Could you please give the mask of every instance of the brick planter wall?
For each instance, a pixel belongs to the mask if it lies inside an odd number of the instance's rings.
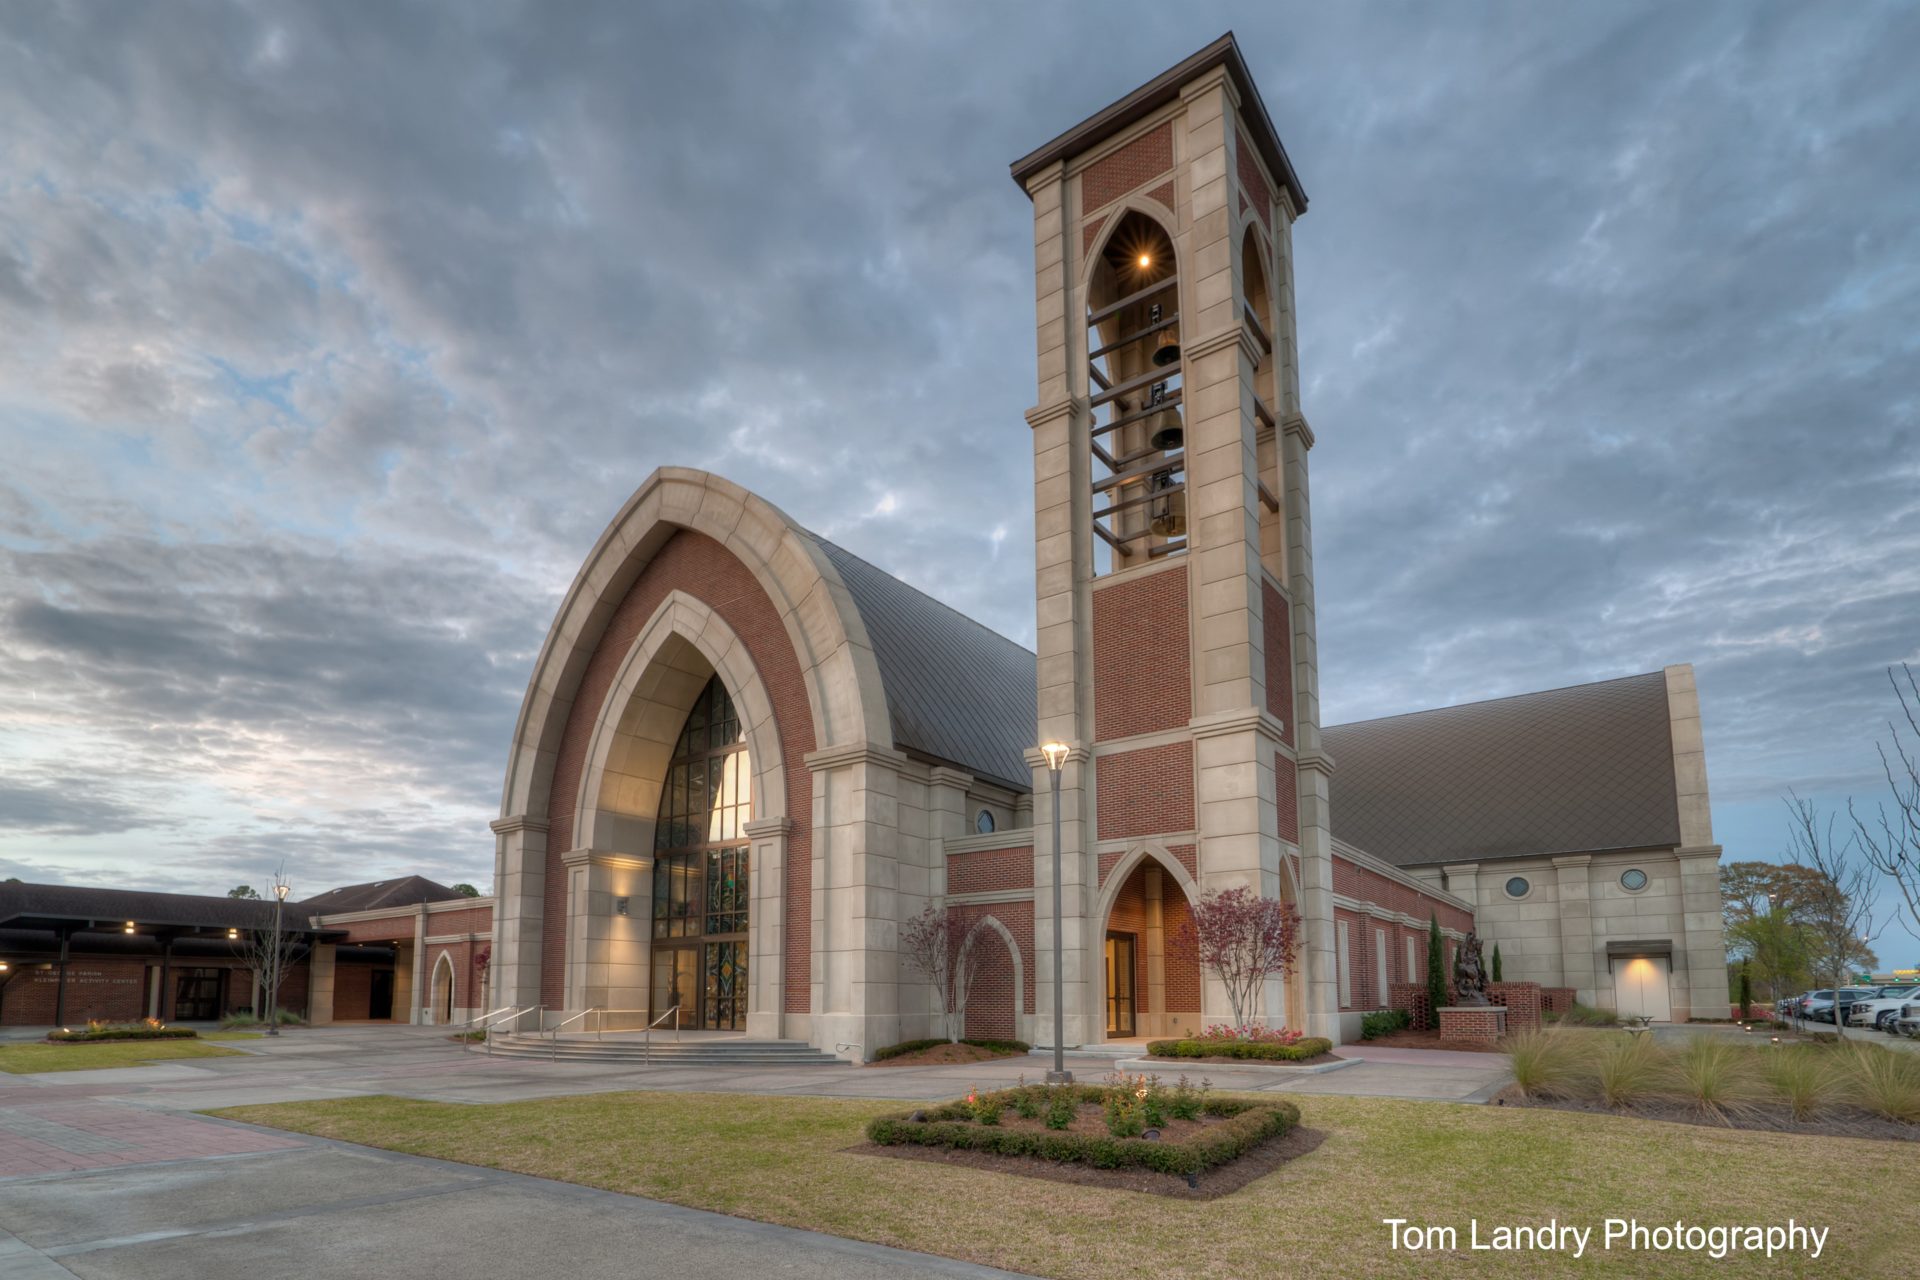
[[[1409,1013],[1411,1029],[1420,1030],[1432,1029],[1433,1024],[1429,1015],[1426,986],[1422,983],[1394,983],[1389,985],[1388,1008],[1403,1009]],[[1454,999],[1454,991],[1449,984],[1448,999]]]
[[[1500,1006],[1490,1006],[1470,1008],[1444,1008],[1439,1012],[1441,1039],[1496,1043],[1503,1034],[1504,1016]]]
[[[1530,982],[1503,982],[1487,984],[1487,996],[1490,1001],[1507,1009],[1506,1028],[1509,1033],[1540,1029],[1542,1024],[1543,992],[1539,984]]]
[[[1542,1007],[1544,1011],[1563,1015],[1571,1011],[1575,996],[1575,989],[1563,987],[1541,988]]]

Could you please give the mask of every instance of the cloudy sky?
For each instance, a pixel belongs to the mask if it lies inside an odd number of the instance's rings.
[[[1695,662],[1703,692],[1717,831],[1731,858],[1778,854],[1787,785],[1825,800],[1873,792],[1891,662],[1920,659],[1920,211],[1920,10],[1910,5],[1249,5],[197,4],[8,4],[0,15],[0,874],[199,890],[264,879],[282,858],[305,888],[411,870],[486,885],[506,740],[535,649],[580,558],[626,495],[659,463],[713,468],[770,497],[798,519],[1019,640],[1031,641],[1031,234],[1008,162],[1233,26],[1313,201],[1296,234],[1306,410],[1312,423],[1325,713],[1340,721]]]

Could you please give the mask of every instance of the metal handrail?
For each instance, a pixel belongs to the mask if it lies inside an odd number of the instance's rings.
[[[550,1060],[557,1060],[557,1042],[559,1033],[573,1022],[579,1021],[596,1012],[596,1008],[590,1007],[557,1024],[552,1028],[548,1030],[550,1045]]]
[[[600,1015],[596,1022],[595,1034],[597,1039],[604,1040],[604,1024],[605,1016],[609,1014],[629,1014],[636,1013],[644,1015],[650,1011],[645,1008],[624,1008],[602,1007],[595,1011]]]
[[[493,1019],[511,1013],[519,1012],[520,1006],[504,1006],[475,1017],[470,1017],[464,1025],[462,1036],[463,1052],[470,1052],[471,1033]]]
[[[651,1036],[653,1029],[669,1016],[675,1016],[674,1034],[676,1043],[679,1042],[680,1023],[677,1016],[681,1008],[680,1004],[675,1004],[646,1026],[644,1037],[644,1065],[650,1065]]]
[[[540,1017],[544,1018],[544,1005],[522,1007],[506,1020],[505,1026],[510,1027],[529,1014],[534,1014]],[[495,1027],[488,1027],[486,1037],[487,1052],[491,1057],[494,1033],[501,1028]]]

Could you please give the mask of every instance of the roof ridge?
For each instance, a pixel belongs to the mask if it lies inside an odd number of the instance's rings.
[[[816,532],[802,528],[805,532],[819,544],[832,548],[892,581],[944,611],[980,630],[999,642],[1037,659],[1036,653],[981,621],[919,588],[898,575]]]
[[[1387,721],[1429,715],[1585,688],[1589,688],[1664,675],[1664,668],[1592,681],[1587,681],[1540,690],[1535,690],[1397,713],[1323,726],[1323,731],[1344,728],[1350,728]]]

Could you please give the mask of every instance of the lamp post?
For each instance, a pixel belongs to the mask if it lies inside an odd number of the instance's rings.
[[[1046,1077],[1049,1084],[1070,1084],[1074,1078],[1064,1067],[1063,953],[1062,934],[1062,823],[1060,807],[1061,773],[1070,748],[1065,743],[1049,742],[1039,748],[1046,759],[1050,775],[1052,807],[1053,847],[1053,1035],[1054,1055],[1053,1068]]]
[[[269,961],[268,1022],[266,1035],[277,1036],[279,1032],[277,1017],[277,991],[280,984],[283,947],[282,942],[282,921],[285,901],[291,886],[284,882],[278,882],[273,886],[276,897],[274,925],[271,937],[271,951]]]

